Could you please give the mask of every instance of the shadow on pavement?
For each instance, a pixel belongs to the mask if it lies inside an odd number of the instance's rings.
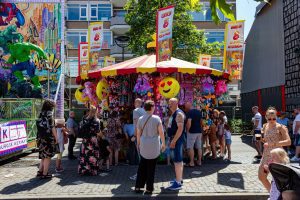
[[[25,191],[29,191],[33,189],[41,186],[45,184],[50,181],[50,179],[46,179],[42,180],[38,178],[32,178],[27,181],[23,181],[21,182],[15,183],[4,188],[0,191],[0,194],[4,194],[8,195],[11,194],[15,194],[17,190],[19,192]]]
[[[221,185],[237,188],[243,189],[244,191],[244,182],[243,175],[240,173],[218,173],[217,176],[217,183]]]

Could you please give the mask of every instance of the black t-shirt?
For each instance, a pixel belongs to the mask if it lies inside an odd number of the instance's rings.
[[[109,144],[108,140],[104,139],[100,138],[102,139],[99,139],[99,142],[100,154],[103,159],[108,157],[110,153],[107,149],[108,146],[109,148]]]
[[[196,109],[194,109],[190,110],[187,114],[187,119],[191,119],[191,126],[189,132],[192,133],[201,133],[202,131],[201,124],[200,122],[202,118],[202,114],[201,111],[200,111]]]

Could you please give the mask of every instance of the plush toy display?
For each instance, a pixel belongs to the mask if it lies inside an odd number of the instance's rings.
[[[215,92],[213,83],[214,83],[212,79],[209,77],[204,77],[201,79],[202,87],[202,91],[204,95],[213,94]]]
[[[98,82],[96,89],[96,94],[100,101],[101,100],[108,98],[109,90],[109,86],[106,80],[104,79],[102,79],[102,80]]]
[[[226,93],[227,89],[227,84],[226,86],[225,80],[218,80],[216,83],[215,92],[216,96],[220,96],[225,93]]]
[[[144,74],[142,75],[138,75],[138,77],[136,83],[134,87],[134,92],[138,94],[144,96],[142,95],[147,95],[148,92],[151,92],[152,89],[150,84],[149,81],[150,77],[149,79],[148,75]]]
[[[167,77],[162,80],[161,81],[158,86],[159,87],[159,91],[162,96],[168,99],[176,97],[180,90],[180,86],[177,80],[171,77]]]
[[[83,95],[82,91],[84,88],[85,87],[82,87],[78,88],[75,92],[75,99],[79,102],[84,103],[90,100],[89,99],[87,96],[84,98],[83,99]]]
[[[97,106],[98,102],[98,101],[95,91],[95,87],[93,83],[91,82],[85,82],[84,85],[85,88],[84,88],[82,97],[84,98],[88,97],[90,102],[91,102],[92,105]]]

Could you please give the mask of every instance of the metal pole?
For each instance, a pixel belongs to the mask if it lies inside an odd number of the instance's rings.
[[[48,99],[50,99],[50,69],[49,67],[47,71],[48,83]]]

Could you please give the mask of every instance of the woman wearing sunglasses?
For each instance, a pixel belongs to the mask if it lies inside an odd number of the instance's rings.
[[[263,125],[262,131],[263,137],[262,141],[264,144],[264,149],[262,158],[260,164],[258,174],[259,179],[267,190],[270,191],[271,185],[271,184],[267,178],[268,174],[268,172],[264,170],[264,165],[266,165],[271,162],[271,150],[275,149],[276,148],[282,148],[282,147],[291,145],[291,141],[286,126],[280,124],[276,122],[277,116],[276,118],[277,113],[276,109],[272,107],[269,107],[266,113],[266,117],[267,123]]]

